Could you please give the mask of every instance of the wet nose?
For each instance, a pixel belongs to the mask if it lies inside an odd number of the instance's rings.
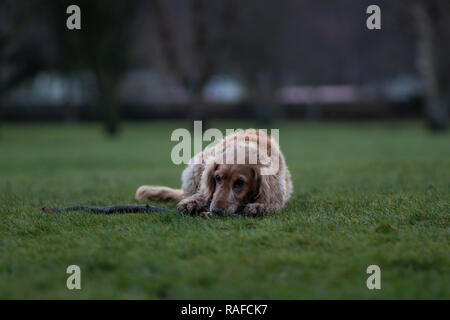
[[[212,207],[211,210],[211,212],[216,213],[224,213],[225,211],[225,209],[220,207]]]

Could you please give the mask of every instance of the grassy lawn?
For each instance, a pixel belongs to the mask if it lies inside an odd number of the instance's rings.
[[[171,163],[170,152],[175,143],[170,141],[170,133],[176,128],[187,125],[183,122],[149,122],[124,125],[122,134],[115,140],[107,139],[96,125],[69,126],[57,125],[3,125],[0,129],[0,298],[102,298],[269,298],[273,299],[360,298],[366,299],[399,298],[425,298],[450,299],[450,189],[450,133],[436,135],[428,132],[418,123],[317,123],[286,122],[274,124],[273,128],[280,128],[280,143],[293,177],[294,193],[285,210],[265,218],[185,217],[170,213],[115,215],[106,216],[79,212],[52,214],[41,212],[40,207],[83,204],[104,205],[135,203],[134,192],[141,184],[157,184],[179,187],[182,168]],[[66,267],[72,264],[80,265],[82,291],[66,289]],[[381,267],[381,290],[368,290],[366,268],[373,263]],[[251,123],[220,123],[210,125],[225,128],[259,126]],[[156,204],[174,209],[176,202]]]

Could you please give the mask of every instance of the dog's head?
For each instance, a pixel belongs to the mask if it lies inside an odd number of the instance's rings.
[[[217,164],[213,163],[208,165],[204,173],[204,185],[205,196],[211,200],[210,207],[210,212],[224,212],[232,214],[236,214],[244,208],[246,204],[254,202],[258,197],[260,185],[260,177],[259,170],[256,165],[242,164]]]

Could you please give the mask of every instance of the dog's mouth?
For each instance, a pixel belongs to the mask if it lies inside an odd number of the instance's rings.
[[[231,216],[239,216],[243,214],[244,209],[246,205],[240,205],[235,209],[231,210],[228,208],[219,208],[211,207],[210,205],[210,211],[211,213],[216,215]]]

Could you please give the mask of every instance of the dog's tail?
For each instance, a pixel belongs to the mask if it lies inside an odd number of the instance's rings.
[[[145,185],[138,188],[136,192],[135,198],[140,201],[145,200],[175,200],[179,201],[183,199],[183,189],[173,189],[168,187],[162,186],[147,186]]]

